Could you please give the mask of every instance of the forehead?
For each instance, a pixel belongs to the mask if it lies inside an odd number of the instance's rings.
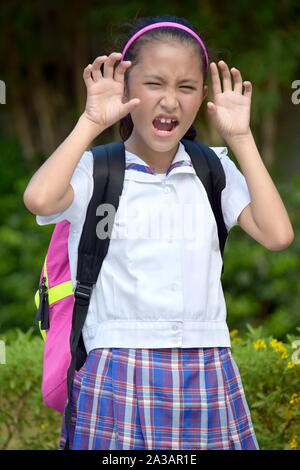
[[[162,79],[175,77],[185,79],[185,78],[198,79],[201,74],[202,76],[200,57],[192,46],[182,45],[177,42],[171,44],[165,43],[159,43],[151,45],[147,44],[141,49],[138,61],[135,67],[139,76],[153,75]]]

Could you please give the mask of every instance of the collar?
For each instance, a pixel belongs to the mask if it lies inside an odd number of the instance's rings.
[[[127,179],[132,179],[136,181],[160,182],[162,179],[166,179],[178,173],[187,173],[196,174],[190,157],[186,151],[184,145],[179,140],[179,147],[166,173],[165,174],[157,173],[154,169],[147,165],[145,161],[138,156],[126,150],[125,151],[126,156],[125,177]]]

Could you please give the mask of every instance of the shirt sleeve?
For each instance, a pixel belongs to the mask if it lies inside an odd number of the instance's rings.
[[[78,163],[73,173],[70,183],[72,185],[74,192],[74,198],[70,206],[63,211],[46,216],[36,215],[36,221],[38,225],[55,224],[67,219],[72,224],[77,225],[84,222],[87,208],[93,192],[93,187],[94,183],[93,178],[93,156],[91,151],[85,151]]]
[[[226,185],[221,194],[221,202],[224,221],[228,232],[233,226],[238,225],[237,219],[244,208],[251,202],[251,198],[245,177],[228,155],[228,151],[227,147],[210,147],[219,157],[225,172],[226,180]]]

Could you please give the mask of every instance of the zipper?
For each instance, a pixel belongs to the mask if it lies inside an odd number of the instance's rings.
[[[45,276],[43,276],[41,283],[39,286],[39,307],[37,311],[36,318],[36,320],[41,322],[40,328],[43,330],[49,329],[49,305],[48,292],[48,288],[46,284],[46,280],[47,280]]]

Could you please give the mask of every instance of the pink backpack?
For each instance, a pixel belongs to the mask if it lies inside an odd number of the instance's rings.
[[[55,225],[41,272],[38,291],[35,296],[35,302],[38,309],[36,319],[45,342],[43,363],[42,394],[45,405],[65,414],[67,437],[65,449],[69,448],[69,429],[71,421],[71,395],[73,379],[85,362],[87,356],[82,335],[82,330],[87,314],[93,288],[96,283],[103,261],[107,253],[115,215],[123,187],[125,172],[125,148],[123,142],[113,142],[91,148],[93,156],[93,170],[94,190],[87,209],[78,248],[78,257],[75,289],[72,288],[68,248],[70,222],[65,220]],[[204,185],[217,222],[220,246],[220,250],[222,257],[227,235],[227,231],[223,218],[221,207],[221,193],[226,184],[224,171],[218,156],[206,145],[185,139],[180,139],[190,156],[196,172]],[[108,230],[99,236],[97,226],[103,218]],[[99,208],[103,203],[104,213],[99,214]],[[112,214],[107,207],[115,209]]]
[[[66,339],[70,338],[72,322],[72,314],[74,306],[74,295],[71,278],[68,251],[68,242],[70,223],[67,221],[62,221],[55,226],[45,259],[40,278],[39,289],[36,293],[35,298],[35,302],[38,309],[37,319],[39,323],[40,330],[45,342],[43,362],[42,394],[45,405],[56,410],[63,414],[67,396],[67,373],[71,360],[71,355],[69,343]],[[48,327],[50,323],[51,328]]]
[[[111,203],[116,210],[123,187],[125,168],[125,153],[123,141],[90,148],[93,154],[93,164],[94,190],[86,214],[78,249],[77,285],[73,290],[72,284],[68,248],[68,243],[70,224],[67,220],[57,223],[53,231],[40,275],[39,288],[35,295],[35,301],[37,309],[36,319],[45,342],[43,362],[42,389],[43,400],[46,406],[63,414],[74,377],[85,362],[87,355],[84,345],[81,331],[86,317],[93,286],[97,280],[103,260],[107,252],[114,216],[111,220],[111,225],[105,234],[106,238],[100,239],[97,235],[96,226],[102,218],[96,215],[97,209],[101,203]],[[109,162],[113,155],[114,161],[113,167]]]

